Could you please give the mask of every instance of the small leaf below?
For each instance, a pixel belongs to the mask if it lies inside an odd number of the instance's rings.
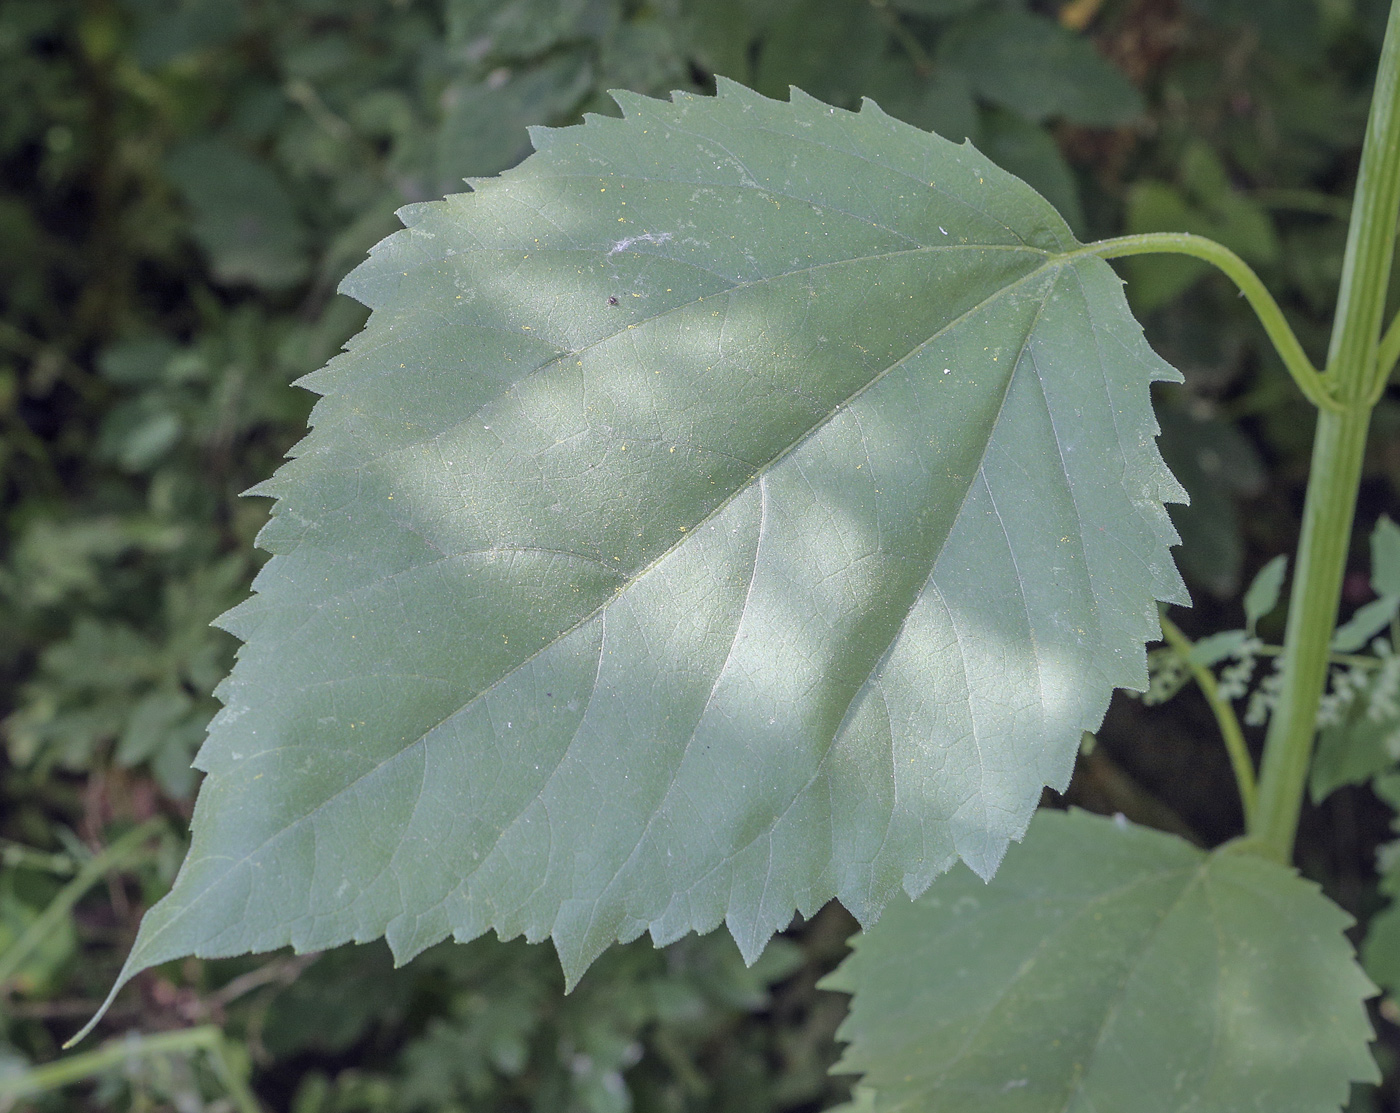
[[[854,994],[850,1015],[838,1035],[851,1043],[838,1069],[861,1073],[875,1111],[1050,1113],[1131,1110],[1135,1113],[1222,1113],[1239,1110],[1310,1113],[1339,1109],[1352,1083],[1379,1079],[1367,1045],[1373,1034],[1362,1001],[1373,993],[1342,933],[1351,919],[1292,871],[1245,853],[1204,853],[1173,836],[1082,813],[1042,812],[989,885],[962,868],[939,881],[915,904],[891,907],[877,926],[854,940],[855,952],[823,985]]]

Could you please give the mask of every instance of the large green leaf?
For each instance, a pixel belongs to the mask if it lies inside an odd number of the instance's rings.
[[[610,943],[649,931],[659,943],[726,921],[749,959],[792,917],[836,896],[867,924],[900,888],[917,894],[960,856],[986,877],[1025,827],[1045,784],[1064,786],[1083,730],[1098,726],[1114,685],[1145,685],[1144,641],[1157,629],[1156,599],[1181,597],[1162,500],[1180,495],[1156,452],[1147,385],[1175,374],[1147,348],[1107,264],[1083,252],[1045,201],[978,153],[892,120],[872,104],[848,114],[796,93],[788,105],[723,82],[719,97],[618,98],[628,116],[533,133],[538,154],[472,193],[403,209],[407,229],[385,240],[345,287],[375,310],[364,334],[306,384],[321,394],[310,435],[262,493],[279,498],[260,542],[275,554],[226,626],[246,641],[197,764],[208,772],[194,819],[194,845],[170,895],[147,915],[125,973],[189,952],[210,955],[386,936],[401,961],[448,935],[552,936],[571,982]]]
[[[1351,1082],[1379,1079],[1366,1045],[1373,1035],[1362,1001],[1373,992],[1342,933],[1352,920],[1294,872],[1249,854],[1199,851],[1176,837],[1083,813],[1042,813],[989,886],[963,869],[940,881],[917,903],[890,909],[876,928],[854,940],[855,952],[823,985],[854,994],[850,1014],[838,1035],[851,1043],[838,1069],[863,1072],[862,1094],[871,1111],[1063,1113],[1097,1110],[1308,1113],[1339,1108]]]

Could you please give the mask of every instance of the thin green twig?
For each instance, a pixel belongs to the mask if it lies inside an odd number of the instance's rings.
[[[0,954],[0,987],[15,975],[29,955],[49,937],[87,891],[109,871],[128,864],[142,844],[166,827],[165,819],[157,818],[148,821],[128,832],[84,864],[75,877],[65,885],[43,911],[14,943]]]
[[[1329,659],[1331,665],[1378,669],[1382,663],[1382,659],[1374,656],[1332,652]],[[1277,657],[1285,651],[1282,646],[1262,645],[1256,647],[1254,651],[1259,656]]]
[[[159,1055],[205,1053],[212,1069],[239,1113],[262,1113],[261,1107],[243,1075],[229,1061],[227,1043],[220,1029],[212,1024],[178,1031],[144,1035],[135,1034],[112,1040],[94,1050],[73,1055],[17,1073],[0,1076],[0,1110],[10,1109],[15,1099],[51,1091],[121,1067],[135,1059]]]
[[[1164,638],[1185,664],[1209,705],[1219,728],[1231,763],[1247,825],[1250,821],[1256,805],[1257,790],[1254,769],[1239,721],[1230,702],[1221,696],[1216,679],[1210,670],[1192,660],[1191,653],[1194,645],[1171,620],[1162,613],[1160,620]]]
[[[8,868],[23,868],[42,871],[62,876],[72,876],[79,868],[76,860],[70,855],[63,853],[54,853],[37,850],[24,844],[5,839],[0,839],[0,866]]]
[[[1340,413],[1343,406],[1327,389],[1323,377],[1309,359],[1276,301],[1252,269],[1236,253],[1208,238],[1188,233],[1145,233],[1098,241],[1070,254],[1092,254],[1106,259],[1145,254],[1181,254],[1198,258],[1215,266],[1234,282],[1251,306],[1293,379],[1308,400],[1322,411]]]

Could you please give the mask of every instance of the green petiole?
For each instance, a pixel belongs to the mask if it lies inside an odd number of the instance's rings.
[[[1082,252],[1107,259],[1146,254],[1179,254],[1191,256],[1212,264],[1232,280],[1252,307],[1289,373],[1304,395],[1321,411],[1340,413],[1344,407],[1327,389],[1325,378],[1312,364],[1276,301],[1250,266],[1234,252],[1210,239],[1189,233],[1145,233],[1099,241],[1084,248]]]

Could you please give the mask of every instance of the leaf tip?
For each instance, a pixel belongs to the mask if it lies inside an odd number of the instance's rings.
[[[568,956],[555,939],[555,949],[560,965],[564,980],[564,992],[566,996],[570,994],[575,990],[591,964],[591,960],[579,961],[576,956]]]
[[[111,989],[94,1014],[79,1031],[62,1044],[62,1050],[69,1050],[86,1038],[103,1018],[121,990],[144,967],[132,968],[130,955]]]
[[[752,967],[759,959],[775,932],[755,925],[744,927],[730,920],[727,924],[731,935],[739,949],[741,957],[746,967]]]
[[[990,883],[999,868],[1008,848],[1008,840],[1001,839],[986,831],[977,831],[957,840],[958,853],[962,860],[983,882]]]

